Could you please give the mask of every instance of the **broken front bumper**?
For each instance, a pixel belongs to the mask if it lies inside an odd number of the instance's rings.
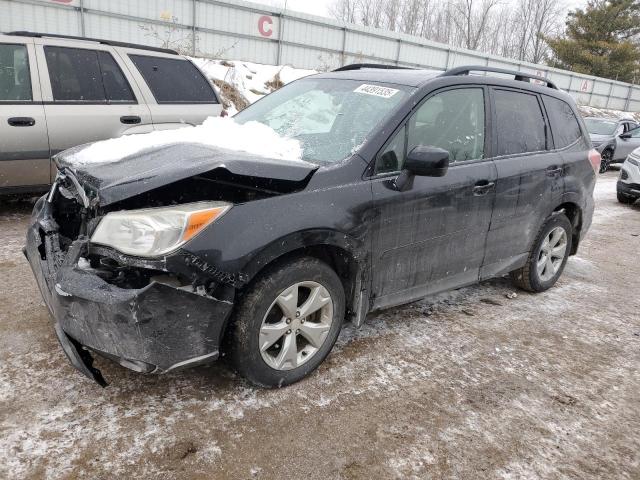
[[[220,300],[162,283],[153,282],[141,289],[123,289],[108,283],[97,275],[78,267],[78,259],[87,252],[87,238],[81,238],[73,242],[65,253],[60,249],[57,225],[44,208],[47,200],[41,199],[35,206],[31,224],[28,230],[25,252],[44,300],[55,322],[55,329],[61,344],[71,363],[84,374],[102,385],[106,384],[100,372],[92,366],[91,351],[113,360],[128,368],[145,373],[161,373],[214,360],[218,357],[220,341],[225,323],[231,312],[232,301]]]

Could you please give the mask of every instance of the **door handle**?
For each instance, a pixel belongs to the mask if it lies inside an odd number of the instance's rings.
[[[120,120],[122,124],[140,124],[141,122],[141,117],[137,116],[122,116],[121,115]]]
[[[485,195],[495,186],[495,182],[489,182],[485,180],[485,181],[478,182],[473,188],[473,192],[474,196],[481,196]]]
[[[10,126],[21,127],[29,127],[34,126],[36,122],[34,118],[28,117],[12,117],[8,119],[8,123]]]
[[[546,172],[547,176],[554,177],[558,176],[563,172],[563,168],[559,167],[552,166],[548,168],[547,168]]]

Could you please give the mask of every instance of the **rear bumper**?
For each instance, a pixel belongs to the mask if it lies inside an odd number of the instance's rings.
[[[36,205],[27,234],[25,252],[44,300],[54,320],[56,332],[63,348],[72,364],[81,372],[99,383],[104,384],[101,373],[92,366],[91,352],[95,352],[133,370],[145,373],[161,373],[214,360],[218,357],[220,341],[224,326],[233,306],[232,302],[198,294],[182,288],[154,282],[141,289],[124,289],[110,284],[95,274],[77,267],[79,258],[86,254],[88,243],[86,238],[78,238],[64,253],[59,246],[59,238],[55,221],[46,214],[45,202],[42,198]]]

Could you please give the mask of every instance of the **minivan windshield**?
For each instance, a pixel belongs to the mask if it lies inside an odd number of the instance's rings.
[[[242,124],[251,121],[257,121],[270,127],[283,137],[296,139],[301,143],[304,160],[320,163],[333,163],[344,159],[354,153],[376,126],[386,118],[411,92],[412,88],[399,85],[336,79],[316,79],[310,78],[294,82],[267,96],[234,116],[235,121]]]
[[[590,134],[601,135],[614,135],[617,126],[617,122],[608,120],[597,119],[593,118],[586,118],[585,122],[587,129]]]

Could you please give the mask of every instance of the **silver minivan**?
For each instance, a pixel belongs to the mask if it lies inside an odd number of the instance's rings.
[[[171,50],[110,41],[24,32],[0,34],[0,194],[48,188],[53,179],[55,168],[49,160],[52,155],[76,145],[119,136],[200,124],[209,116],[219,116],[222,106],[214,88],[201,71],[188,59]]]

